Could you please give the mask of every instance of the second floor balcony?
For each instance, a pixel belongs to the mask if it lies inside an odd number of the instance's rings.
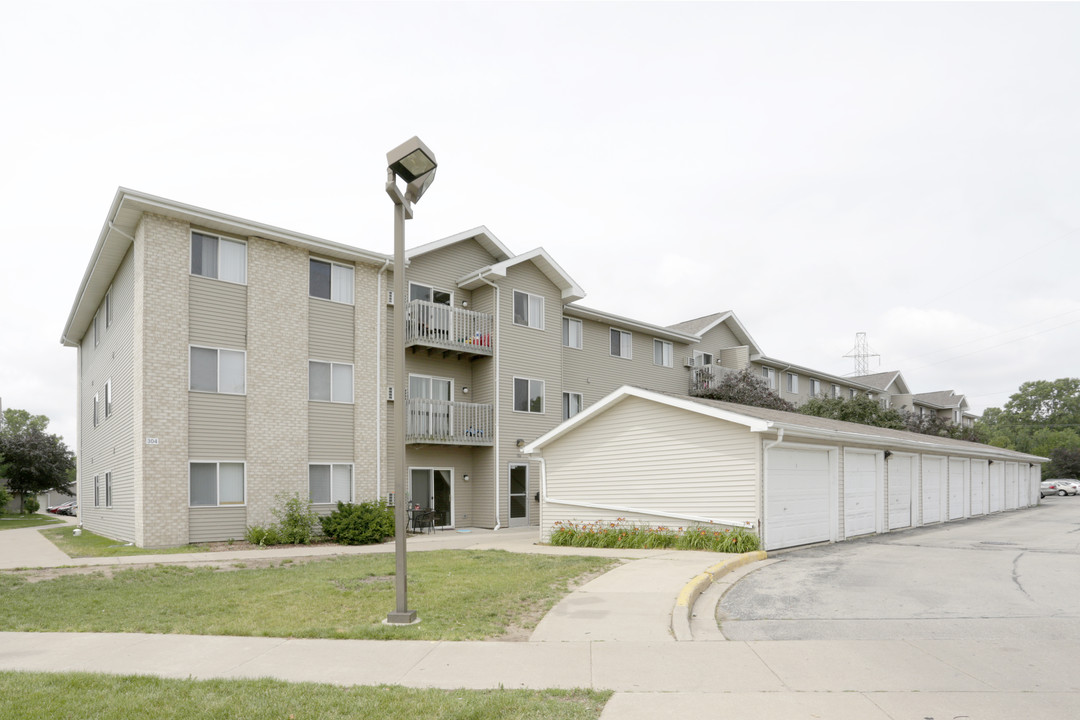
[[[730,373],[734,373],[739,371],[715,365],[708,365],[701,367],[692,367],[690,373],[690,385],[689,390],[692,395],[704,392],[717,387],[724,376]]]
[[[493,408],[491,404],[464,403],[422,398],[416,398],[407,400],[406,419],[406,444],[429,444],[490,446],[494,444]]]
[[[445,354],[454,353],[476,357],[493,355],[493,317],[489,314],[421,300],[411,300],[407,306],[406,317],[405,347],[423,347],[433,351],[442,350]]]

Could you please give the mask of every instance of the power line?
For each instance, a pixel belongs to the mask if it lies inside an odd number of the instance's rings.
[[[1080,320],[1070,322],[1027,335],[1012,339],[1002,343],[978,350],[958,355],[938,361],[929,363],[913,368],[915,370],[930,367],[988,351],[995,348],[1004,346],[1012,343],[1066,327],[1079,323]]]
[[[1068,315],[1075,313],[1080,312],[1080,307],[1057,315],[1044,318],[1032,323],[1015,327],[986,335],[977,340],[967,341],[943,348],[918,355],[908,357],[907,359],[911,360],[943,353],[949,350],[981,342],[990,338],[1020,330]]]

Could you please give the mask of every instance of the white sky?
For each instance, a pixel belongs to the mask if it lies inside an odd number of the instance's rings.
[[[392,252],[392,205],[383,190],[386,150],[418,133],[440,161],[438,178],[406,227],[410,247],[484,224],[517,254],[542,245],[588,293],[585,305],[663,325],[722,310],[733,309],[768,355],[836,374],[849,374],[856,331],[865,331],[882,360],[872,371],[900,369],[916,392],[953,389],[967,394],[976,412],[1003,403],[1022,381],[1080,375],[1080,294],[1075,280],[1080,259],[1080,4],[790,4],[163,3],[33,3],[6,4],[0,30],[0,199],[0,328],[0,397],[5,405],[51,416],[53,429],[75,447],[76,353],[58,339],[118,185],[380,252]]]

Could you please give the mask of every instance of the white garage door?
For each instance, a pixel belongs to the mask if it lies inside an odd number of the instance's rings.
[[[844,536],[850,537],[876,532],[876,504],[878,477],[876,454],[852,451],[845,451],[844,460]]]
[[[1017,463],[1008,462],[1005,468],[1005,509],[1016,509],[1019,504],[1018,469]]]
[[[949,462],[949,477],[948,481],[949,491],[948,519],[957,519],[965,516],[965,490],[967,471],[967,461],[961,459],[951,458]]]
[[[999,461],[989,465],[989,513],[998,512],[1004,509],[1004,497],[1005,493],[1004,484],[1004,464]]]
[[[888,460],[888,494],[889,498],[888,525],[889,529],[907,528],[913,526],[912,507],[912,493],[914,485],[913,476],[914,464],[912,456],[894,454]]]
[[[944,458],[938,457],[924,457],[922,462],[923,470],[922,497],[923,504],[922,511],[922,523],[940,522],[943,518],[942,508],[944,496],[942,492],[942,483],[944,475]]]
[[[768,451],[765,485],[765,511],[764,532],[766,549],[776,549],[830,540],[829,490],[831,475],[828,451],[774,448]]]
[[[986,514],[987,477],[987,465],[985,461],[972,461],[970,468],[971,481],[970,504],[970,514],[974,516]]]

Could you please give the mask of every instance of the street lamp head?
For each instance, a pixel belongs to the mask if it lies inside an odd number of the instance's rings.
[[[437,164],[434,154],[418,137],[414,136],[402,144],[387,153],[388,167],[393,174],[406,182],[406,198],[411,202],[417,202],[433,181]]]

